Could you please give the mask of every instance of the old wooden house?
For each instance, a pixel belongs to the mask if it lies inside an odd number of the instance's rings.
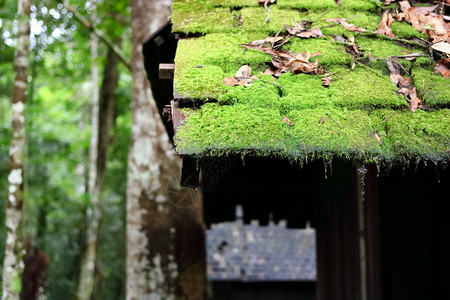
[[[207,224],[233,219],[235,205],[242,204],[246,212],[245,223],[255,218],[266,222],[270,211],[276,220],[287,219],[288,227],[304,228],[309,220],[317,233],[317,272],[316,299],[370,300],[385,299],[450,299],[450,225],[446,203],[449,199],[450,171],[446,167],[450,157],[450,81],[434,68],[448,62],[448,53],[432,46],[448,40],[438,39],[435,28],[425,23],[420,31],[405,18],[411,11],[447,23],[443,15],[449,7],[438,6],[419,11],[394,3],[384,6],[377,0],[281,0],[275,1],[241,0],[174,0],[171,23],[154,35],[144,48],[149,73],[160,107],[173,123],[168,123],[177,151],[184,158],[182,184],[201,189],[204,197],[204,216]]]

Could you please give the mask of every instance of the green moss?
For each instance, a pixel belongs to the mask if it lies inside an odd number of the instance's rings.
[[[261,52],[245,50],[239,43],[246,43],[252,40],[265,37],[265,35],[261,36],[245,34],[211,34],[195,39],[187,39],[179,41],[175,61],[175,73],[174,82],[175,90],[179,93],[192,98],[218,97],[224,90],[223,78],[229,76],[234,76],[237,70],[244,64],[250,65],[254,70],[254,74],[265,69],[265,63],[270,60],[270,56]]]
[[[377,2],[372,0],[342,0],[342,2],[341,2],[343,10],[372,10],[377,7]]]
[[[247,104],[239,104],[232,106],[220,106],[216,104],[206,104],[199,110],[194,112],[190,111],[183,127],[179,129],[176,138],[177,151],[186,154],[198,154],[216,150],[228,151],[239,150],[244,151],[253,150],[271,153],[275,152],[288,157],[324,156],[363,157],[367,158],[382,155],[376,140],[370,137],[371,125],[370,120],[366,112],[328,108],[296,110],[292,111],[287,115],[293,123],[292,127],[282,121],[282,116],[274,109],[253,108]],[[323,117],[325,118],[325,122],[318,122]]]
[[[350,56],[346,53],[343,45],[335,42],[328,38],[313,39],[309,39],[291,38],[291,45],[287,45],[286,48],[296,53],[304,52],[306,51],[312,54],[317,52],[321,52],[322,54],[316,57],[311,59],[313,62],[317,57],[320,65],[348,64],[350,64],[351,60]]]
[[[309,108],[326,105],[329,105],[331,101],[328,89],[322,86],[322,82],[319,76],[302,74],[294,75],[291,73],[286,73],[279,77],[277,84],[284,87],[283,92],[283,96],[278,103],[281,114],[285,115],[293,110],[305,108]]]
[[[386,124],[387,137],[390,141],[392,150],[397,156],[401,156],[406,158],[419,157],[436,161],[445,160],[450,160],[450,111],[447,109],[431,112],[425,112],[418,109],[415,114],[408,111],[401,113],[397,112]]]
[[[267,12],[264,7],[245,7],[240,10],[234,10],[229,8],[205,6],[204,4],[173,4],[172,7],[173,12],[172,15],[173,31],[187,33],[213,33],[246,32],[264,32],[266,35],[270,33],[274,34],[286,23],[290,24],[294,21],[306,18],[306,14],[295,10],[282,10],[275,6],[271,7],[270,21],[264,24],[267,17]]]
[[[448,106],[450,103],[450,80],[435,72],[427,69],[417,68],[413,69],[414,80],[414,84],[417,88],[419,95],[423,99],[426,106],[429,107],[433,107]]]
[[[336,10],[322,11],[317,11],[309,12],[308,16],[313,23],[313,27],[320,27],[327,26],[332,24],[332,22],[327,22],[326,19],[339,18],[351,19],[347,21],[355,26],[364,28],[369,31],[374,31],[377,27],[380,20],[379,15],[370,14],[360,11],[357,12],[349,10],[344,10],[334,9]],[[348,36],[355,35],[355,33],[351,31],[346,29],[341,25],[331,26],[333,27],[322,28],[323,34],[330,36],[334,34],[340,35],[345,34]]]
[[[398,38],[412,37],[427,38],[424,34],[420,32],[415,29],[409,24],[405,22],[402,22],[394,21],[391,26],[391,28],[395,36]]]
[[[321,1],[313,0],[277,0],[277,5],[283,8],[293,8],[309,10],[323,9],[330,8],[336,8],[336,4],[334,0],[325,0]]]
[[[195,99],[200,98],[216,98],[224,90],[224,86],[222,82],[225,75],[222,69],[216,66],[208,65],[201,68],[195,68],[195,67],[179,69],[174,80],[175,92],[184,96],[188,96]]]
[[[337,68],[333,71],[339,72],[332,77],[335,78],[329,88],[331,101],[334,105],[356,108],[360,108],[372,110],[376,108],[387,107],[400,108],[406,106],[406,101],[396,93],[397,89],[392,83],[388,75],[383,74],[381,70],[372,69],[360,64],[352,71],[344,68]]]
[[[342,0],[343,10],[339,10],[334,0],[319,1],[313,0],[279,0],[271,8],[271,22],[262,25],[267,15],[266,9],[257,6],[257,1],[235,0],[175,0],[173,6],[174,31],[189,33],[204,33],[204,37],[179,40],[175,61],[176,65],[174,83],[175,91],[187,97],[217,100],[217,103],[207,103],[197,110],[184,109],[187,117],[175,138],[178,151],[183,154],[205,155],[209,153],[216,155],[228,153],[252,153],[259,156],[268,155],[306,159],[338,156],[366,161],[398,161],[405,162],[418,159],[431,159],[437,161],[448,161],[450,157],[450,113],[449,109],[411,113],[404,97],[397,94],[397,89],[390,80],[385,58],[422,50],[402,47],[396,42],[386,37],[372,34],[381,19],[381,9],[373,13],[378,4],[370,0]],[[326,18],[351,18],[350,23],[368,30],[367,34],[356,34],[339,25],[322,29],[326,37],[319,39],[292,38],[283,48],[297,53],[305,51],[310,53],[323,52],[317,58],[326,71],[333,73],[333,79],[329,88],[322,87],[321,76],[315,75],[284,73],[276,82],[270,75],[257,75],[266,69],[271,56],[261,52],[245,49],[239,46],[275,33],[284,25],[304,18],[313,22],[313,28],[330,25]],[[415,86],[428,108],[447,108],[450,101],[450,81],[433,72],[433,63],[426,57],[422,57],[413,62],[402,60],[405,69],[412,69]],[[365,64],[357,64],[355,70],[350,70],[351,59],[342,44],[333,41],[331,34],[355,36],[356,42],[365,53],[382,59]],[[243,64],[249,65],[260,80],[255,80],[251,86],[225,86],[222,78],[234,75]],[[392,29],[398,38],[424,37],[407,23],[394,22]],[[374,130],[381,135],[382,145],[379,145],[373,134]],[[286,115],[294,125],[290,126],[281,119]]]
[[[283,144],[282,128],[283,124],[277,109],[257,108],[252,108],[247,104],[238,104],[234,106],[220,106],[217,104],[205,104],[199,111],[190,113],[184,126],[180,128],[177,133],[176,140],[177,150],[186,153],[195,153],[217,148],[222,149],[280,149]]]
[[[263,25],[267,17],[267,12],[264,7],[254,8],[243,8],[240,12],[240,16],[243,17],[242,29],[246,31],[261,31],[273,34],[277,33],[285,24],[291,24],[295,21],[297,21],[308,18],[306,12],[300,12],[296,10],[286,9],[281,9],[276,6],[271,6],[270,21]]]
[[[359,36],[355,39],[355,43],[359,46],[364,50],[364,54],[371,54],[373,58],[380,57],[384,59],[392,56],[403,55],[411,52],[411,50],[404,47],[399,46],[393,41],[386,39],[377,38],[369,37]]]
[[[276,108],[278,104],[279,94],[279,89],[273,84],[274,80],[272,76],[268,75],[258,75],[259,80],[255,80],[252,85],[248,86],[242,86],[226,87],[227,92],[220,96],[218,100],[220,104],[224,104],[229,105],[238,103],[242,103],[249,104],[251,108],[259,107],[270,108]]]
[[[232,13],[229,8],[218,8],[208,7],[202,4],[180,4],[174,3],[172,6],[172,13],[171,20],[173,24],[172,30],[175,32],[192,33],[200,33],[202,34],[212,32],[225,32],[231,28],[235,31],[239,21],[237,14]]]
[[[213,4],[218,6],[237,7],[244,7],[255,6],[259,6],[258,1],[238,0],[210,0],[209,2]]]
[[[294,125],[285,130],[288,149],[297,155],[319,152],[320,153],[333,153],[337,155],[359,157],[371,154],[379,154],[379,147],[376,140],[370,138],[369,134],[371,130],[370,120],[366,112],[357,110],[349,110],[325,107],[324,108],[297,110],[291,111],[288,116]],[[325,121],[320,123],[321,118]]]

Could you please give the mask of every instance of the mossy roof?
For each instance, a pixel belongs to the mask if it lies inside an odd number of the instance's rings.
[[[413,61],[402,60],[402,64],[410,70],[419,95],[427,108],[412,113],[405,98],[397,93],[398,88],[391,82],[385,60],[406,53],[426,51],[413,42],[404,41],[412,37],[427,38],[408,24],[395,21],[392,26],[396,39],[374,34],[384,9],[373,0],[342,0],[342,11],[333,0],[279,0],[271,6],[270,21],[263,25],[268,13],[256,0],[174,0],[172,8],[173,31],[182,35],[176,52],[174,85],[175,93],[193,102],[195,108],[181,109],[186,117],[175,136],[176,149],[180,154],[200,156],[204,155],[245,154],[303,159],[342,157],[364,161],[394,162],[405,163],[424,159],[444,163],[450,159],[450,81],[434,71],[434,61],[427,57],[420,57]],[[311,39],[292,38],[283,48],[294,52],[323,53],[316,58],[326,71],[334,75],[329,88],[322,86],[321,75],[283,73],[276,82],[271,75],[257,75],[267,68],[272,56],[261,52],[246,49],[240,45],[277,34],[283,26],[302,20],[312,21],[312,27],[322,27],[323,38]],[[364,52],[365,57],[377,57],[375,61],[364,60],[351,69],[352,61],[343,44],[335,41],[331,35],[354,36],[355,42]],[[252,74],[259,77],[251,86],[228,86],[223,83],[224,77],[233,76],[244,63],[252,68]],[[352,18],[350,23],[368,30],[364,33],[354,33],[341,26],[326,27],[328,18]],[[291,125],[282,120],[288,116]],[[381,137],[381,146],[374,133]]]

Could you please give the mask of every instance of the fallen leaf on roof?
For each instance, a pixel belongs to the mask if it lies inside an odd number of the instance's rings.
[[[294,125],[289,118],[290,117],[284,116],[282,117],[282,121],[283,121],[290,126],[293,126]]]
[[[402,58],[411,61],[415,60],[418,57],[422,56],[426,56],[428,55],[422,52],[412,53],[408,51],[402,51],[403,53],[407,53],[409,54],[394,56],[391,57],[394,58]]]
[[[446,42],[439,42],[432,45],[431,44],[431,48],[438,51],[443,53],[450,54],[450,44]]]
[[[276,79],[283,74],[279,69],[273,66],[271,66],[268,68],[263,72],[259,74],[267,74],[271,75]]]
[[[249,78],[251,77],[252,69],[247,65],[243,65],[243,66],[239,68],[235,75],[236,79],[240,80]]]
[[[363,32],[367,31],[366,29],[361,27],[357,27],[353,24],[346,22],[350,19],[338,18],[332,18],[330,19],[326,19],[327,22],[333,22],[341,25],[345,28],[351,31],[356,32]]]
[[[250,43],[250,45],[258,47],[266,46],[268,47],[281,41],[285,38],[281,36],[276,36],[278,37],[268,37],[264,39],[256,40]]]
[[[324,77],[321,78],[322,84],[325,87],[329,87],[331,83],[332,78],[331,74],[327,73],[326,74],[325,72]]]
[[[223,79],[223,83],[228,86],[237,86],[244,85],[248,86],[252,84],[255,79],[257,79],[257,77],[251,75],[252,70],[251,69],[248,65],[244,65],[236,72],[235,76],[226,77]]]
[[[386,62],[390,73],[390,79],[399,89],[397,93],[401,94],[405,97],[409,104],[410,110],[413,112],[415,112],[417,108],[424,109],[423,100],[417,97],[417,92],[416,87],[414,87],[412,82],[412,78],[404,78],[400,71],[405,70],[398,62],[394,62],[389,60]]]
[[[400,93],[398,94],[403,94],[408,101],[409,102],[410,110],[413,112],[415,112],[417,108],[424,109],[423,100],[419,99],[417,95],[417,91],[415,87],[411,88],[402,88],[396,92]]]
[[[445,60],[441,60],[438,64],[435,65],[435,71],[440,73],[446,78],[450,78],[450,59],[443,59]]]
[[[392,29],[390,27],[394,20],[390,13],[389,14],[389,10],[385,10],[383,14],[382,19],[379,24],[376,31],[374,32],[376,33],[388,36],[388,37],[395,38],[395,34],[394,36]]]
[[[350,37],[348,40],[344,37],[343,36],[333,35],[333,39],[338,42],[344,43],[346,52],[350,54],[352,59],[352,63],[351,67],[352,71],[355,67],[356,63],[356,59],[363,56],[363,55],[360,51],[359,46],[356,45],[355,42],[354,36]]]
[[[304,25],[305,24],[293,22],[293,27],[288,27],[286,28],[289,33],[289,34],[302,38],[319,38],[324,37],[321,30],[318,28],[307,29]]]
[[[427,7],[411,7],[408,1],[400,1],[400,8],[402,12],[397,14],[397,20],[400,21],[404,20],[412,25],[417,31],[424,33],[430,37],[433,43],[445,41],[449,40],[449,27],[445,21],[443,16],[437,14],[433,12],[438,6],[438,5]]]
[[[270,54],[272,58],[271,62],[275,68],[279,69],[281,73],[284,73],[290,71],[294,74],[302,73],[311,74],[323,74],[323,67],[319,67],[317,58],[315,62],[310,62],[309,59],[322,53],[318,52],[311,54],[306,52],[296,53],[288,51],[277,50],[271,47],[266,47],[256,46],[251,44],[240,44],[246,48],[264,52]]]

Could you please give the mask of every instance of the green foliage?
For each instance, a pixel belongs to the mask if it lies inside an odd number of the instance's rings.
[[[31,17],[32,30],[31,41],[29,95],[26,107],[27,156],[26,171],[27,180],[26,195],[25,235],[33,246],[45,252],[50,262],[46,272],[45,295],[47,299],[75,299],[79,274],[79,267],[85,246],[86,206],[89,200],[86,190],[87,167],[90,132],[90,93],[91,89],[90,72],[89,30],[82,27],[62,5],[52,0],[43,0],[33,2]],[[105,187],[103,192],[105,212],[101,229],[98,254],[100,278],[96,299],[124,299],[125,267],[125,180],[131,121],[130,103],[131,93],[131,77],[126,68],[120,67],[121,74],[117,91],[116,122],[113,141],[108,154],[108,168],[104,182]],[[12,65],[14,50],[13,21],[17,2],[7,1],[0,9],[0,101],[0,198],[6,200],[8,188],[7,184],[11,97],[14,75]],[[97,26],[113,39],[122,37],[125,54],[131,51],[128,1],[102,1],[97,3]],[[73,1],[69,3],[90,19],[92,10],[86,5],[86,1]],[[5,235],[4,226],[0,226],[0,268],[3,261]],[[107,48],[101,44],[99,62],[102,70]],[[5,201],[0,201],[0,224],[4,224]]]

